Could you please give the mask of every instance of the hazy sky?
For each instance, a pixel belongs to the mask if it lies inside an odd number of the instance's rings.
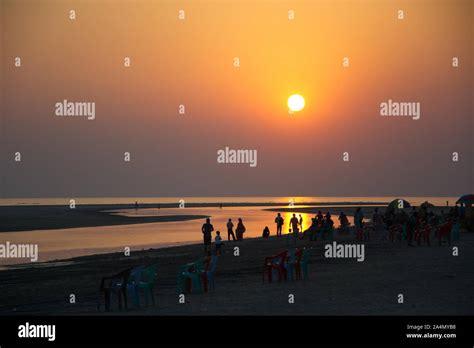
[[[2,91],[1,117],[2,193],[4,197],[139,196],[307,196],[458,195],[474,191],[473,180],[473,41],[474,2],[468,0],[418,1],[251,1],[243,0],[213,1],[88,1],[0,0]],[[421,103],[421,119],[380,116],[380,103],[388,100]],[[65,100],[76,102],[95,102],[95,119],[55,116],[55,103]],[[259,164],[254,168],[244,164],[218,164],[217,151],[225,148],[257,150]],[[287,98],[297,92],[306,99],[306,108],[295,114],[288,114]],[[76,20],[69,20],[69,10],[76,10]],[[452,67],[452,57],[459,57],[459,67]],[[131,59],[131,67],[124,67],[124,56]],[[178,114],[179,104],[185,105],[185,115]],[[130,152],[131,162],[124,162],[124,152]],[[452,162],[453,152],[459,152],[459,162]],[[177,18],[181,9],[185,10],[185,21]],[[398,10],[404,10],[404,20],[397,19]],[[15,67],[15,57],[21,57],[21,67]],[[343,67],[343,57],[349,57],[349,67]],[[21,162],[14,162],[16,152],[21,152]],[[343,152],[349,152],[349,162],[343,162]],[[293,20],[288,19],[289,9],[296,12]],[[233,66],[235,56],[240,59],[240,67]]]

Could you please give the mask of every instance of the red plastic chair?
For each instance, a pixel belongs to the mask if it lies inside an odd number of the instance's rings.
[[[273,279],[272,275],[274,270],[278,272],[278,281],[287,280],[287,272],[285,268],[285,264],[287,257],[287,250],[275,256],[266,257],[264,263],[263,282],[265,279],[265,271],[268,275],[268,282],[271,283]]]
[[[450,246],[451,244],[451,235],[452,225],[453,225],[452,221],[450,221],[440,226],[438,233],[439,245],[441,245],[443,237],[447,237],[446,238]]]

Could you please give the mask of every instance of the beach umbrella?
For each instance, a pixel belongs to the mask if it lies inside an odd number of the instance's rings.
[[[474,202],[474,194],[467,194],[462,196],[457,200],[456,204],[464,204],[468,205],[471,204],[471,206]]]
[[[400,209],[400,207],[400,206],[402,207],[401,209],[411,207],[410,203],[408,201],[401,199],[396,199],[389,203],[389,204],[387,208],[390,209]]]
[[[434,205],[430,203],[427,201],[426,201],[420,205],[420,208],[434,208]]]

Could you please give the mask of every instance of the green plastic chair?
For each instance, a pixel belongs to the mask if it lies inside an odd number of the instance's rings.
[[[152,303],[155,306],[154,291],[154,287],[158,271],[158,264],[152,264],[147,266],[143,269],[141,273],[141,277],[140,281],[136,284],[137,288],[137,294],[140,289],[144,291],[145,300],[145,304],[148,305],[150,299]]]
[[[191,287],[192,285],[191,292],[194,293],[203,293],[202,278],[202,272],[204,269],[204,259],[197,260],[198,261],[181,266],[177,278],[177,294],[183,294],[186,289],[186,283],[187,279],[191,279]]]

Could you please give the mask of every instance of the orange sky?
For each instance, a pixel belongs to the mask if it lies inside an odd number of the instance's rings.
[[[472,41],[473,3],[467,0],[385,1],[120,1],[8,1],[2,1],[2,42],[4,157],[10,161],[11,153],[21,150],[28,160],[20,168],[8,162],[4,177],[7,196],[61,195],[70,192],[81,195],[164,194],[169,195],[263,195],[310,195],[459,194],[472,188],[468,173],[472,176]],[[215,151],[226,146],[259,150],[259,166],[255,169],[217,166]],[[96,102],[96,121],[60,120],[54,116],[54,103],[63,99]],[[421,102],[422,114],[420,121],[381,118],[378,104],[388,99]],[[306,109],[294,115],[288,115],[286,101],[291,93],[301,93],[306,99]],[[133,156],[133,166],[123,167],[120,155],[129,150]],[[449,155],[454,151],[462,152],[464,161],[453,166]],[[342,151],[349,151],[354,161],[348,164],[340,162]],[[450,66],[453,55],[460,58],[460,67],[455,69]],[[23,66],[19,69],[13,66],[13,58],[22,57]],[[178,104],[186,105],[186,116],[177,115]],[[131,57],[131,68],[123,68],[124,56]],[[241,68],[232,67],[233,57],[240,57]],[[350,57],[350,67],[342,68],[342,57]],[[69,9],[76,10],[76,21],[68,20]],[[178,20],[179,9],[186,10],[186,21]],[[453,176],[459,178],[451,185],[439,186]],[[405,10],[405,20],[397,20],[398,9]],[[136,187],[125,187],[122,183],[137,180]],[[288,10],[295,10],[295,20],[288,20]],[[393,165],[402,171],[394,174]],[[420,179],[425,170],[431,174]]]

